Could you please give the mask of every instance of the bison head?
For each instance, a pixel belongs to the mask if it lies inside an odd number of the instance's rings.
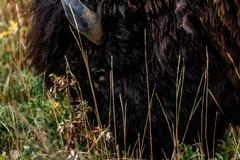
[[[52,83],[48,75],[52,73],[56,75],[66,75],[66,68],[69,68],[81,86],[80,92],[75,88],[71,88],[72,101],[78,101],[81,92],[80,100],[87,99],[91,106],[96,106],[103,124],[110,125],[111,131],[117,130],[116,138],[121,150],[125,145],[133,148],[139,137],[146,143],[145,154],[147,158],[152,153],[156,159],[166,153],[169,157],[175,144],[174,138],[190,144],[201,141],[203,148],[213,148],[215,143],[213,139],[221,136],[226,125],[226,119],[233,123],[239,124],[240,105],[239,80],[238,74],[240,59],[239,53],[240,49],[239,42],[239,24],[237,20],[240,8],[236,0],[203,1],[173,0],[68,0],[32,0],[32,24],[28,38],[28,58],[39,73],[45,72],[47,85],[51,87]],[[231,53],[234,60],[229,62],[227,52]],[[228,15],[229,6],[235,11]],[[127,105],[123,113],[122,104]]]

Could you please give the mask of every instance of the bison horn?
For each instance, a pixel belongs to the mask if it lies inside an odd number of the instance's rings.
[[[62,4],[63,7],[68,20],[73,25],[75,29],[85,36],[91,41],[97,45],[101,45],[103,42],[103,31],[101,23],[101,20],[98,14],[94,12],[88,8],[79,0],[61,0]]]

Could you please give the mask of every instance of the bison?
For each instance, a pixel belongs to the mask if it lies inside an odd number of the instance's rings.
[[[101,125],[106,126],[110,125],[110,129],[113,133],[120,150],[129,149],[134,152],[135,143],[140,139],[144,147],[143,157],[157,159],[165,156],[169,157],[176,152],[176,146],[182,143],[191,144],[198,144],[207,156],[213,156],[214,149],[217,140],[223,136],[224,131],[229,124],[236,125],[240,124],[240,2],[235,0],[110,0],[31,0],[31,7],[32,22],[27,41],[28,57],[32,65],[38,73],[44,73],[46,86],[50,89],[53,84],[49,75],[54,74],[58,76],[66,75],[66,68],[70,68],[71,72],[78,82],[81,89],[70,88],[73,104],[85,99],[98,113]]]

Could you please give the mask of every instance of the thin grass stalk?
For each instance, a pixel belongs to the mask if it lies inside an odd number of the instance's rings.
[[[146,81],[147,96],[147,101],[149,105],[150,100],[150,96],[149,83],[148,66],[148,62],[147,58],[148,60],[147,56],[148,58],[147,49],[147,40],[146,36],[147,32],[146,34],[146,29],[144,29],[144,49],[145,63],[145,67]]]
[[[147,125],[148,127],[149,121],[151,121],[151,119],[150,119],[151,117],[149,117],[151,113],[148,113],[152,111],[151,110],[153,98],[155,94],[155,90],[156,86],[154,84],[154,86],[150,100],[149,104],[148,105],[148,111],[145,123],[145,125],[142,138],[141,147],[141,151],[143,154],[144,142],[144,138],[146,135]],[[150,141],[150,146],[152,144]],[[142,158],[142,157],[143,156],[139,157]],[[151,139],[150,140],[151,142]]]
[[[125,154],[124,152],[125,156],[124,154],[125,157],[127,152],[126,139],[127,135],[126,130],[126,117],[127,119],[126,114],[126,104],[127,106],[126,102],[124,105],[123,102],[122,98],[121,93],[119,96],[120,102],[122,113],[123,128],[124,138],[124,150]]]
[[[158,95],[156,94],[155,93],[158,102],[160,106],[163,113],[164,117],[165,118],[170,132],[172,140],[174,140],[173,135],[173,129],[172,131],[171,126],[168,118],[163,106],[161,101]]]
[[[183,65],[180,70],[181,61],[181,57],[179,56],[177,71],[176,88],[176,114],[175,131],[175,135],[174,140],[175,138],[174,144],[174,148],[176,148],[175,151],[177,157],[178,157],[178,153],[179,141],[178,132],[180,116],[180,112],[182,103],[182,97],[184,81],[185,68],[184,61],[184,57],[183,60]]]
[[[13,127],[15,137],[16,139],[15,138],[15,143],[18,151],[19,149],[19,139],[18,134],[19,136],[18,131],[17,122],[17,118],[15,116],[14,111],[17,112],[13,109],[15,108],[16,110],[16,107],[12,108],[14,107],[11,105],[7,106],[9,107],[11,116],[11,119],[13,123],[12,129]]]
[[[138,138],[137,142],[138,146],[138,155],[140,159],[142,155],[141,152],[141,138],[140,134],[138,134]]]
[[[151,115],[151,106],[149,105],[150,103],[150,93],[149,86],[148,65],[148,59],[147,46],[146,29],[144,29],[144,47],[145,63],[145,70],[146,78],[147,94],[147,100],[149,108],[148,116],[149,118],[149,131],[150,147],[150,154],[151,158],[149,159],[153,160],[153,150],[152,146],[153,148],[152,143],[152,131],[151,118],[152,120]]]
[[[216,134],[217,123],[219,112],[216,112],[215,119],[214,127],[213,138],[213,144],[212,149],[213,147],[212,155],[216,154],[215,153],[215,144],[216,140],[215,142]]]
[[[87,152],[89,155],[91,151],[98,143],[103,137],[107,131],[109,129],[104,129],[106,130],[101,131],[100,135],[98,136],[95,142],[95,143],[92,144]]]
[[[198,87],[198,88],[195,98],[192,109],[190,113],[190,114],[186,127],[183,138],[181,143],[183,143],[186,137],[190,123],[192,119],[192,118],[194,115],[199,105],[202,100],[202,98],[199,98],[198,102],[197,99],[198,95],[199,97],[201,87],[202,85],[204,74],[203,74],[201,78],[200,83]]]
[[[175,125],[175,130],[173,126],[173,142],[174,146],[173,157],[176,157],[177,154],[178,138],[177,130],[178,126],[177,128],[178,122],[177,123],[178,119],[178,99],[179,87],[180,89],[179,84],[180,83],[179,80],[180,82],[179,74],[181,62],[181,57],[179,54],[178,61],[177,71],[176,84],[176,109],[175,118],[176,116]]]
[[[204,124],[203,120],[204,114],[204,105],[203,107],[204,96],[202,100],[201,113],[201,131],[199,132],[201,132],[199,136],[201,137],[199,137],[200,145],[201,152],[204,156],[203,146],[204,140],[204,136],[203,131],[204,125],[202,124]]]
[[[14,137],[12,133],[5,123],[1,121],[0,120],[0,124],[2,124],[2,125],[7,131],[12,139],[13,142],[15,138]]]
[[[71,6],[69,3],[69,7],[71,11],[71,13],[73,17],[75,26],[76,26],[78,34],[78,38],[77,39],[76,35],[72,32],[76,41],[80,51],[83,58],[84,62],[87,72],[88,77],[91,90],[93,98],[96,113],[98,125],[99,126],[101,127],[101,122],[99,113],[97,103],[96,96],[94,90],[93,84],[92,81],[91,74],[89,66],[88,57],[87,53],[85,53],[83,45],[81,41],[81,35],[79,30],[78,27],[76,19]]]
[[[168,127],[171,137],[171,138],[174,144],[174,135],[175,137],[174,132],[174,125],[172,128],[168,118],[163,106],[161,101],[158,95],[156,94],[158,93],[155,94],[158,102],[160,106],[165,119],[166,119],[166,120]],[[162,148],[162,152],[166,160],[167,159],[169,158],[167,157],[164,150]],[[172,155],[173,157],[170,159],[174,159],[173,158],[175,154],[175,148]]]
[[[233,59],[229,53],[227,53],[227,55],[229,59],[233,65],[234,68],[237,76],[240,81],[240,74],[236,65],[237,64],[235,64]]]
[[[207,138],[208,134],[208,87],[209,89],[208,85],[209,87],[208,82],[208,78],[209,64],[209,60],[208,49],[206,46],[206,66],[205,75],[206,73],[205,80],[205,85],[204,92],[202,92],[206,95],[204,95],[205,99],[205,140],[207,152],[208,158],[210,158],[210,153],[208,143],[208,136]]]
[[[221,113],[222,114],[224,115],[224,113],[220,105],[217,101],[215,97],[211,91],[212,90],[208,89],[208,92],[214,101]]]
[[[113,64],[113,56],[111,56],[111,63],[110,78],[110,91],[112,99],[112,103],[111,104],[113,113],[114,127],[114,132],[115,142],[115,146],[117,146],[117,138],[116,140],[117,135],[117,131],[116,120],[116,116],[115,103],[115,99],[114,92],[115,94],[114,87],[114,77],[113,73],[114,75]]]
[[[81,98],[79,99],[83,101],[83,96],[81,87],[79,82],[77,82],[75,86],[75,90],[77,94],[78,98]],[[71,70],[68,60],[66,56],[64,56],[66,64],[66,71],[71,74],[69,75],[73,78],[74,78],[75,81],[76,79],[75,75],[71,72]],[[66,74],[66,75],[68,79],[68,74]]]

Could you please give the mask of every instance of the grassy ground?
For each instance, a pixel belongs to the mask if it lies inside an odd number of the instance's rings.
[[[78,110],[73,117],[71,105],[69,103],[67,93],[63,96],[53,97],[44,89],[44,84],[41,77],[35,74],[28,69],[25,59],[26,51],[25,40],[29,22],[29,18],[26,10],[28,0],[0,0],[0,91],[0,160],[13,159],[19,159],[23,160],[34,159],[81,159],[104,159],[119,158],[118,153],[115,148],[111,146],[107,141],[109,133],[107,130],[99,128],[93,128],[89,126],[86,114],[88,109],[87,102],[82,102]],[[216,155],[216,159],[240,159],[239,152],[239,143],[233,132],[229,131],[226,137],[230,137],[220,143],[221,148]],[[199,151],[190,146],[181,145],[179,151],[180,159],[184,160],[195,159],[201,159]]]
[[[62,106],[57,104],[56,102],[51,99],[47,98],[41,78],[35,75],[27,69],[24,58],[25,52],[25,37],[27,30],[28,21],[25,10],[26,5],[26,1],[5,1],[1,0],[0,17],[0,78],[0,155],[1,153],[0,159],[4,160],[6,156],[11,157],[10,159],[17,159],[19,156],[22,159],[32,159],[39,156],[43,157],[47,157],[49,152],[56,153],[64,145],[60,135],[57,132],[57,126],[58,122],[63,120],[68,114],[65,109],[61,109]]]
[[[27,63],[25,59],[26,51],[25,42],[29,24],[29,19],[27,11],[27,0],[0,0],[0,88],[0,160],[11,159],[74,159],[78,157],[85,159],[105,159],[110,158],[114,155],[107,146],[108,144],[102,140],[108,132],[100,128],[92,128],[88,124],[86,114],[88,107],[87,102],[82,102],[78,107],[78,111],[74,112],[74,117],[72,114],[72,108],[69,102],[67,92],[62,95],[54,97],[45,90],[42,77],[36,75],[27,67]],[[82,143],[78,144],[80,138]]]

